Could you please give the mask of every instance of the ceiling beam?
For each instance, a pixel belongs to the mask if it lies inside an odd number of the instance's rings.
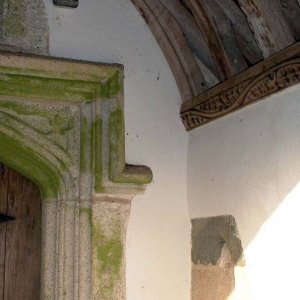
[[[181,111],[181,118],[186,130],[191,130],[243,108],[250,104],[255,103],[269,96],[293,85],[300,84],[300,41],[284,50],[228,80],[205,92],[201,95],[192,100],[182,104]]]
[[[209,15],[215,28],[216,32],[219,36],[222,43],[227,56],[230,61],[233,73],[234,74],[239,73],[249,67],[243,54],[236,35],[234,29],[232,21],[228,18],[226,14],[214,0],[201,0],[207,8],[208,15]]]
[[[288,21],[291,28],[293,32],[294,37],[298,42],[300,39],[300,5],[298,1],[296,0],[281,0],[281,3],[284,15]]]
[[[163,52],[166,58],[173,73],[179,90],[183,101],[189,101],[193,96],[193,94],[182,66],[179,61],[177,54],[166,34],[157,19],[152,12],[146,3],[142,0],[131,0],[136,7],[142,16],[152,32]]]
[[[242,9],[246,15],[251,28],[254,33],[255,38],[263,54],[263,57],[266,58],[275,53],[289,46],[295,42],[292,30],[283,13],[280,0],[274,0],[270,1],[264,0],[238,0]]]
[[[194,18],[187,8],[184,6],[180,0],[161,0],[161,2],[168,10],[176,20],[180,26],[191,47],[191,48],[196,55],[207,68],[217,77],[218,73],[215,64],[213,60],[209,49],[201,31],[198,26]]]
[[[190,8],[204,36],[216,65],[218,70],[221,81],[231,78],[234,74],[238,73],[248,67],[239,48],[236,38],[232,30],[230,21],[220,8],[211,1],[209,0],[187,0]]]
[[[232,24],[232,28],[236,35],[241,50],[244,55],[251,64],[252,65],[256,64],[259,61],[263,59],[262,54],[258,46],[245,15],[239,6],[232,0],[210,0],[216,3],[223,11],[230,20]]]
[[[183,102],[187,101],[201,94],[207,87],[206,83],[199,67],[185,37],[182,32],[180,27],[176,21],[168,11],[161,3],[159,0],[131,0],[144,18],[160,46],[168,62],[177,83]]]
[[[196,61],[192,51],[179,25],[171,14],[159,0],[145,0],[145,2],[152,11],[156,17],[161,26],[175,50],[186,75],[192,91],[194,97],[195,97],[202,93],[206,88],[207,90],[207,85],[199,67]]]

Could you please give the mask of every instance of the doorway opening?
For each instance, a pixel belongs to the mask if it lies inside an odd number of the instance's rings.
[[[17,172],[0,163],[0,212],[1,216],[0,229],[0,300],[22,299],[25,300],[36,300],[40,299],[41,255],[41,217],[42,219],[41,195],[37,186],[32,182]]]

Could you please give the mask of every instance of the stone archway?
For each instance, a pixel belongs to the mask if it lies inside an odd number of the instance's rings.
[[[40,189],[43,198],[42,211],[42,276],[41,299],[125,299],[125,273],[124,246],[127,222],[130,210],[130,201],[135,194],[145,191],[144,185],[152,180],[151,170],[143,166],[125,165],[125,148],[123,105],[123,68],[118,65],[108,65],[23,55],[1,52],[0,57],[0,161],[13,168],[36,183]]]

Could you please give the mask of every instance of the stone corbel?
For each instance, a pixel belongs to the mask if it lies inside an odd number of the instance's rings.
[[[127,223],[130,210],[130,201],[135,194],[144,192],[146,184],[152,181],[152,171],[144,166],[126,165],[125,159],[124,111],[123,106],[123,68],[119,65],[109,65],[0,52],[0,161],[24,175],[36,183],[41,192],[43,201],[42,224],[43,237],[42,244],[42,268],[41,272],[42,290],[41,299],[125,299],[125,268],[124,249]]]
[[[191,253],[192,263],[192,281],[191,300],[206,299],[227,299],[234,290],[235,283],[234,270],[235,266],[243,267],[245,264],[242,245],[239,235],[237,225],[234,217],[229,215],[192,219],[192,249]]]

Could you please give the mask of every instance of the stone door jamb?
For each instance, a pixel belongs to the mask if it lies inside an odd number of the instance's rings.
[[[108,65],[19,54],[0,52],[0,161],[24,175],[36,183],[41,192],[43,201],[42,216],[42,265],[41,276],[42,286],[41,299],[117,299],[125,299],[125,266],[121,259],[124,254],[124,246],[127,220],[122,214],[129,216],[130,200],[135,194],[143,192],[146,184],[152,181],[152,171],[144,166],[134,166],[125,164],[125,150],[123,92],[123,68],[119,65]],[[108,255],[117,255],[113,259],[105,262],[106,240],[114,251]],[[108,225],[99,221],[108,212]],[[106,283],[97,282],[106,277]]]

